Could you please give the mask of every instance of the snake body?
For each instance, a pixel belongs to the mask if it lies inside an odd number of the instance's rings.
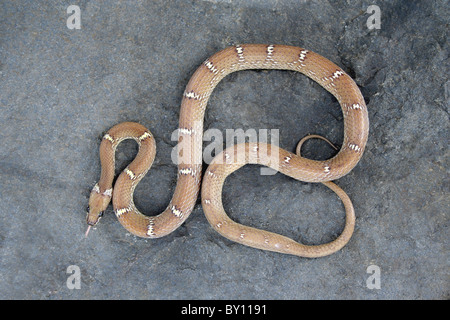
[[[104,135],[100,147],[100,155],[102,170],[100,179],[91,191],[87,221],[89,227],[96,224],[112,198],[114,211],[120,222],[128,231],[140,237],[155,238],[164,236],[175,230],[188,218],[194,207],[200,190],[202,171],[202,151],[203,121],[207,102],[216,85],[227,75],[236,71],[250,69],[276,69],[298,71],[315,81],[336,97],[341,106],[344,117],[344,136],[342,148],[333,158],[323,161],[318,161],[305,158],[274,146],[259,143],[242,145],[244,154],[244,162],[234,163],[228,161],[231,155],[239,157],[239,145],[228,148],[214,159],[206,171],[202,187],[202,204],[206,217],[215,230],[231,240],[257,248],[308,257],[318,257],[332,253],[343,247],[350,238],[354,228],[354,215],[352,203],[343,190],[330,181],[340,178],[352,170],[361,158],[367,141],[369,125],[367,109],[362,95],[354,81],[340,67],[318,54],[298,47],[281,45],[248,44],[230,47],[211,56],[193,74],[183,94],[178,129],[179,145],[184,146],[179,154],[177,184],[172,198],[166,210],[157,216],[145,216],[134,206],[133,195],[135,187],[147,172],[155,157],[155,142],[151,132],[141,125],[133,122],[124,122],[113,127]],[[306,246],[280,235],[240,225],[232,221],[223,210],[221,195],[223,183],[226,177],[247,163],[258,163],[269,166],[293,178],[307,182],[321,182],[336,192],[343,202],[346,210],[346,223],[343,233],[331,243],[317,246]],[[114,159],[116,146],[124,139],[134,139],[139,145],[139,151],[136,157],[119,176],[115,185],[113,198]]]

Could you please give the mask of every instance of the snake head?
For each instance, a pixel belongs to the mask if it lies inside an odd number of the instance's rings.
[[[92,190],[90,196],[89,203],[86,220],[89,226],[95,226],[99,221],[110,202],[112,195],[112,189],[106,189],[105,191],[101,192],[100,188],[97,183]]]

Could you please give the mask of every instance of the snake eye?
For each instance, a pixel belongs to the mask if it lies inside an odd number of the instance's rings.
[[[104,213],[104,211],[101,211],[98,215],[98,217],[102,217]]]
[[[86,211],[89,212],[90,212],[90,208],[89,204],[86,208]]]

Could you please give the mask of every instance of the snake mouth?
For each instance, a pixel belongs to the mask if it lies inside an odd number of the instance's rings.
[[[87,214],[86,221],[89,226],[95,226],[99,221],[102,216],[103,216],[104,212],[105,211],[102,211],[97,214],[93,214],[89,212]]]
[[[95,226],[103,215],[104,211],[102,211],[97,214],[98,215],[93,215],[88,212],[87,215],[86,221],[88,225],[88,227],[85,233],[85,237],[86,239],[88,235],[91,228]]]
[[[90,226],[94,226],[99,222],[97,221],[93,222],[91,221],[87,221],[87,224]]]

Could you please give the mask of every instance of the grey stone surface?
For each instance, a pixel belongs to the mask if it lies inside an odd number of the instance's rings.
[[[72,1],[81,7],[81,30],[69,30],[66,25],[68,1],[3,1],[0,5],[1,68],[0,133],[0,299],[9,299],[311,299],[448,299],[450,290],[449,257],[449,114],[448,45],[449,1],[334,1],[84,1]],[[89,192],[101,173],[98,152],[101,134],[120,121],[137,121],[150,128],[156,138],[158,151],[155,165],[136,190],[135,204],[148,215],[159,214],[168,204],[176,183],[176,167],[171,163],[172,133],[177,127],[180,103],[184,88],[197,66],[215,52],[235,43],[269,43],[297,45],[318,52],[339,65],[357,81],[368,104],[371,124],[369,141],[363,159],[351,173],[337,182],[353,199],[357,217],[356,230],[349,244],[337,254],[318,259],[308,259],[257,250],[225,240],[208,225],[199,202],[185,224],[168,237],[154,240],[139,239],[126,232],[109,209],[97,228],[84,240],[85,214]],[[230,75],[219,84],[208,103],[205,128],[280,129],[280,146],[292,151],[300,138],[309,133],[321,134],[340,145],[343,135],[342,114],[336,100],[318,85],[299,73],[276,71],[246,71]],[[344,222],[342,205],[334,194],[321,185],[302,183],[281,175],[259,176],[259,166],[247,166],[227,179],[223,197],[230,216],[241,223],[281,233],[309,245],[331,241],[341,232]],[[304,155],[319,160],[334,154],[323,142],[311,141],[305,146]],[[366,7],[375,3],[381,8],[381,30],[368,30]],[[135,143],[123,143],[117,155],[119,173],[137,152]],[[369,265],[378,265],[381,271],[381,289],[366,288]],[[66,284],[70,264],[81,269],[81,289],[69,290]]]

